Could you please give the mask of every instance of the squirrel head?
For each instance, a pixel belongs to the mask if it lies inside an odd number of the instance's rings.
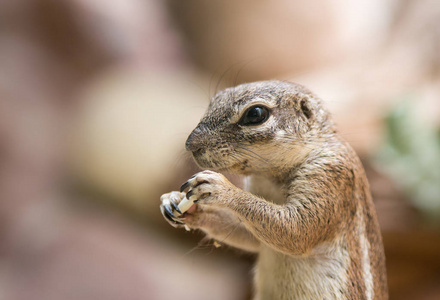
[[[334,135],[334,126],[329,114],[322,106],[321,100],[301,85],[282,81],[263,81],[244,84],[221,91],[214,96],[205,114],[197,126],[189,136],[186,142],[186,149],[192,152],[195,160],[200,167],[216,170],[224,170],[247,175],[254,173],[269,172],[274,173],[289,169],[302,162],[312,150],[319,147],[319,142]]]

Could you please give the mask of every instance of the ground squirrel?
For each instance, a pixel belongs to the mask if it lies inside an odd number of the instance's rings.
[[[203,169],[212,169],[198,173],[183,184],[180,192],[171,192],[162,196],[161,211],[169,223],[175,227],[186,226],[203,230],[208,236],[220,242],[258,254],[255,278],[255,299],[388,299],[384,249],[366,175],[359,159],[352,149],[336,132],[334,124],[322,101],[303,86],[283,81],[265,81],[239,85],[220,92],[213,98],[205,115],[186,141],[186,149],[191,151],[197,164]],[[214,171],[225,171],[246,175],[245,191],[233,185],[221,174]],[[185,213],[179,214],[178,204],[185,196],[198,203]]]

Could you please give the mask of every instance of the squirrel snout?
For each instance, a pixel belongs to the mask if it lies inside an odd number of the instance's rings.
[[[202,130],[197,127],[192,132],[188,137],[185,144],[186,150],[193,152],[197,152],[201,150],[202,146],[202,145],[200,142],[200,135],[202,132]]]

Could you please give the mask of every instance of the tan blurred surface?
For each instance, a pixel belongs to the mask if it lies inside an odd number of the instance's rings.
[[[73,137],[74,148],[72,164],[79,177],[93,185],[131,203],[137,209],[146,213],[151,212],[150,217],[157,217],[157,202],[145,199],[158,199],[157,191],[166,189],[168,182],[178,179],[178,173],[186,167],[185,162],[189,161],[189,156],[185,155],[183,147],[187,135],[197,123],[207,104],[207,96],[201,87],[197,85],[197,79],[188,73],[162,72],[153,73],[132,69],[116,69],[106,73],[104,78],[98,78],[80,94],[84,105],[74,127],[76,131]]]
[[[347,140],[355,147],[365,164],[382,227],[387,255],[391,299],[436,299],[440,297],[439,228],[428,224],[399,185],[383,172],[372,158],[384,139],[384,115],[404,95],[417,94],[415,109],[418,118],[438,128],[440,121],[439,81],[440,7],[436,0],[410,1],[302,1],[241,1],[236,3],[224,1],[94,0],[3,0],[0,6],[0,299],[249,299],[253,257],[228,249],[217,249],[208,242],[199,243],[203,235],[172,228],[163,220],[158,207],[160,194],[176,189],[197,169],[184,149],[184,141],[203,113],[211,96],[219,89],[246,81],[277,78],[295,81],[307,85],[327,102]],[[241,178],[233,178],[238,185]]]

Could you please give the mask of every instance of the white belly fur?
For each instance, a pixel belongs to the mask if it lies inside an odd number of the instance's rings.
[[[273,299],[344,299],[344,293],[348,278],[347,271],[350,260],[347,252],[338,247],[326,254],[312,255],[308,257],[296,257],[288,256],[273,250],[263,245],[259,255],[255,277],[256,295],[256,299],[264,300]]]
[[[336,240],[329,244],[323,244],[316,247],[308,257],[295,257],[286,255],[276,251],[265,245],[261,245],[257,264],[255,274],[256,299],[260,300],[281,299],[344,299],[343,291],[344,293],[348,279],[347,271],[350,263],[349,253],[340,245],[341,241]],[[281,189],[266,179],[253,177],[246,180],[245,187],[248,191],[263,197],[267,200],[275,203],[282,204],[286,202],[286,197]]]

